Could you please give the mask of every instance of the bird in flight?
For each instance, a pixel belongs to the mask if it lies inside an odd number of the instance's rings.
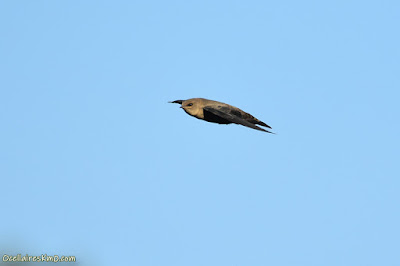
[[[220,102],[206,99],[202,98],[194,98],[186,100],[176,100],[169,103],[176,103],[181,104],[181,108],[188,114],[197,118],[203,120],[210,122],[221,124],[232,124],[230,123],[238,124],[258,130],[274,134],[276,134],[256,125],[259,125],[264,127],[271,128],[270,126],[259,120],[250,114],[245,112],[239,108]]]

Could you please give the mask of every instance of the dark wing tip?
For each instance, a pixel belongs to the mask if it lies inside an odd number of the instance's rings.
[[[270,126],[265,123],[261,121],[260,121],[256,124],[258,124],[265,127],[272,129]]]

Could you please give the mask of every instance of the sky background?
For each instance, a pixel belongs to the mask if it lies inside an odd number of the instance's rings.
[[[292,1],[51,1],[0,1],[0,174],[1,178],[0,255],[75,255],[79,265],[127,265],[220,266],[224,265],[337,266],[399,265],[400,231],[400,106],[400,1],[375,1]],[[228,103],[247,111],[273,127],[274,135],[235,125],[221,125],[204,122],[189,116],[169,100],[203,97]]]

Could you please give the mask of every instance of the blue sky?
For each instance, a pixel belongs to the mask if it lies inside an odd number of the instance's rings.
[[[400,3],[396,1],[1,1],[0,6],[0,122],[0,167],[1,183],[0,254],[59,255],[75,255],[79,265],[276,265],[333,266],[398,265],[400,240],[399,92],[400,82]],[[202,97],[229,103],[251,113],[271,126],[277,136],[236,125],[217,125],[193,119],[168,100]]]

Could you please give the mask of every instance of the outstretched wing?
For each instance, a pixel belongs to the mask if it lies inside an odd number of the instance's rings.
[[[270,133],[274,133],[259,127],[234,114],[230,112],[229,108],[225,107],[223,107],[217,108],[208,106],[203,108],[203,110],[211,113],[223,119],[227,120],[232,123],[239,124],[248,127],[258,130]]]

